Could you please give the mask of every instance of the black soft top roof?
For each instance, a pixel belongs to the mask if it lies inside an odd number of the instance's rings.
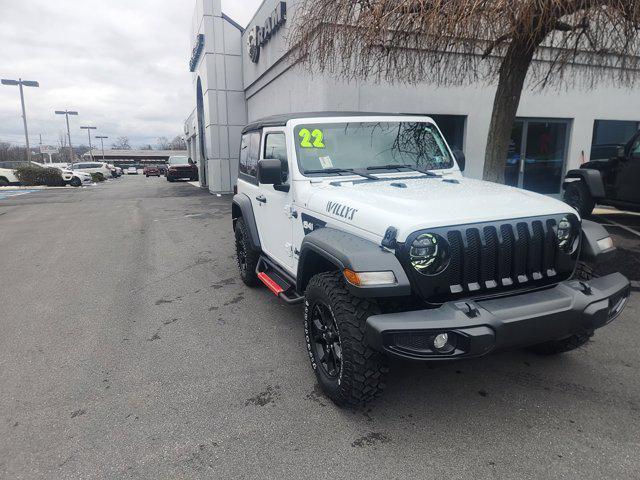
[[[341,117],[374,116],[426,116],[428,115],[404,113],[378,112],[355,112],[333,111],[325,111],[321,112],[302,112],[269,116],[253,122],[249,124],[243,129],[242,134],[267,127],[285,126],[288,121],[293,119],[306,118]]]

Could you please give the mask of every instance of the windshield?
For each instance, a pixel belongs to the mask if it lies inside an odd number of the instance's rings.
[[[172,165],[183,165],[188,163],[188,157],[186,156],[171,156],[169,159],[169,164]]]
[[[294,130],[297,154],[301,170],[305,172],[322,173],[317,171],[341,169],[366,169],[372,167],[402,165],[432,170],[452,168],[454,164],[443,138],[434,124],[423,122],[355,122],[353,123],[342,123],[299,125]]]

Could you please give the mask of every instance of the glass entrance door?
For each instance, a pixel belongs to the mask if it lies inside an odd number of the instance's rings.
[[[559,194],[565,165],[569,127],[569,120],[519,119],[514,123],[505,169],[505,184],[545,194]]]

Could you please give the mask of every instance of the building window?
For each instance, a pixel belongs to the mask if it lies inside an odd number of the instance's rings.
[[[640,122],[636,121],[595,120],[594,124],[591,151],[590,159],[594,160],[615,158],[617,152],[617,146],[626,145],[640,127]]]
[[[463,150],[466,116],[456,115],[437,115],[429,115],[437,124],[446,140],[452,150]]]

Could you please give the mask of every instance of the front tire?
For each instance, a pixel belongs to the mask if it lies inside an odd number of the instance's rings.
[[[256,274],[256,267],[261,253],[252,248],[250,238],[250,233],[244,220],[241,216],[236,222],[235,229],[236,258],[240,276],[245,285],[252,287],[256,286],[259,280]]]
[[[591,215],[595,206],[595,201],[591,195],[586,185],[581,181],[576,181],[567,184],[563,197],[564,202],[568,204],[576,210],[577,210],[581,217],[585,218]]]
[[[571,351],[581,347],[587,344],[593,335],[593,331],[589,330],[560,340],[551,341],[529,347],[528,350],[540,355],[554,355]],[[594,277],[594,270],[593,266],[585,262],[579,261],[573,276],[573,280],[588,281]]]
[[[579,334],[573,335],[564,339],[547,342],[530,347],[527,349],[536,354],[546,356],[555,355],[571,351],[581,347],[587,344],[593,335],[593,331],[589,330]]]
[[[73,177],[69,183],[72,187],[80,187],[82,183],[80,179],[76,177]]]
[[[338,406],[361,406],[371,401],[381,393],[384,387],[384,377],[388,370],[384,356],[366,345],[365,334],[366,319],[370,316],[381,312],[376,300],[351,296],[340,272],[328,272],[315,275],[309,282],[305,294],[304,328],[309,358],[321,389]]]

